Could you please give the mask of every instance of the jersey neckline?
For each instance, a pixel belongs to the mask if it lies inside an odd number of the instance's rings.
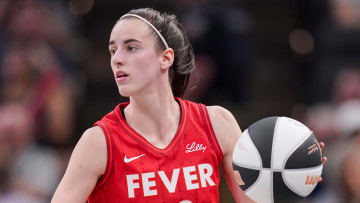
[[[152,144],[128,124],[126,120],[123,116],[120,109],[124,109],[129,103],[130,102],[121,103],[118,105],[116,109],[117,115],[120,121],[120,123],[124,129],[129,135],[129,136],[141,145],[150,152],[156,155],[160,155],[165,156],[169,154],[175,147],[175,146],[178,142],[182,136],[186,124],[187,116],[187,110],[183,100],[177,97],[175,97],[179,104],[181,109],[180,122],[179,124],[176,132],[170,143],[163,149],[157,147]]]

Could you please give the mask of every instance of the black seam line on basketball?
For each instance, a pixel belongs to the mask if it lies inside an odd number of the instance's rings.
[[[290,153],[288,153],[284,160],[283,165],[282,163],[282,168],[285,168],[286,164],[286,163],[290,157],[296,150],[301,145],[313,134],[311,130],[310,133],[310,134],[302,140],[300,141],[299,142],[292,150]]]
[[[319,168],[323,166],[323,164],[313,167],[302,168],[296,169],[277,169],[265,168],[261,168],[249,166],[242,164],[237,164],[237,166],[250,169],[255,170],[260,170],[258,171],[265,170],[266,170],[274,172],[284,172],[284,171],[288,172],[292,172],[303,171],[308,170],[315,169]]]
[[[276,147],[275,148],[275,143],[278,127],[280,122],[280,118],[281,118],[283,117],[278,117],[275,123],[275,125],[273,135],[272,145],[271,156],[271,160],[270,167],[273,167],[274,160],[273,160],[275,156],[274,153],[275,155],[274,151]]]

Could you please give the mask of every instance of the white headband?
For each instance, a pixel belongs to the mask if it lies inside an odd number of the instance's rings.
[[[170,48],[169,47],[166,41],[159,31],[148,21],[144,18],[138,15],[134,14],[126,14],[121,17],[119,18],[121,19],[128,16],[136,17],[137,18],[148,24],[149,26],[153,28],[153,29],[158,35],[161,39],[166,48]]]

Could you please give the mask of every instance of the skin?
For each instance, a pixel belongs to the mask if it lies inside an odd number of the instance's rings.
[[[169,82],[168,71],[174,60],[174,51],[170,48],[162,51],[157,47],[154,36],[150,27],[140,20],[131,18],[119,21],[114,27],[110,35],[109,48],[111,56],[111,66],[120,94],[129,97],[130,103],[125,109],[125,114],[128,124],[152,144],[161,149],[166,148],[176,133],[180,119],[180,108],[173,96]],[[68,167],[52,199],[51,203],[72,203],[85,202],[95,186],[99,177],[105,173],[107,157],[106,140],[100,127],[93,127],[86,130],[75,147],[70,159]],[[208,106],[207,108],[214,131],[224,155],[222,166],[227,183],[234,197],[237,202],[253,202],[238,186],[233,175],[232,162],[232,151],[237,140],[241,135],[241,131],[233,115],[224,108],[217,106]],[[116,80],[116,74],[119,69],[129,75],[124,81]]]

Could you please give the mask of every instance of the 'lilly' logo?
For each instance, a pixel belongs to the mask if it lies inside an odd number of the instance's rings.
[[[200,151],[205,152],[206,148],[207,147],[202,145],[204,144],[196,144],[196,142],[191,143],[193,144],[187,144],[186,147],[185,153],[195,152],[196,151]]]

